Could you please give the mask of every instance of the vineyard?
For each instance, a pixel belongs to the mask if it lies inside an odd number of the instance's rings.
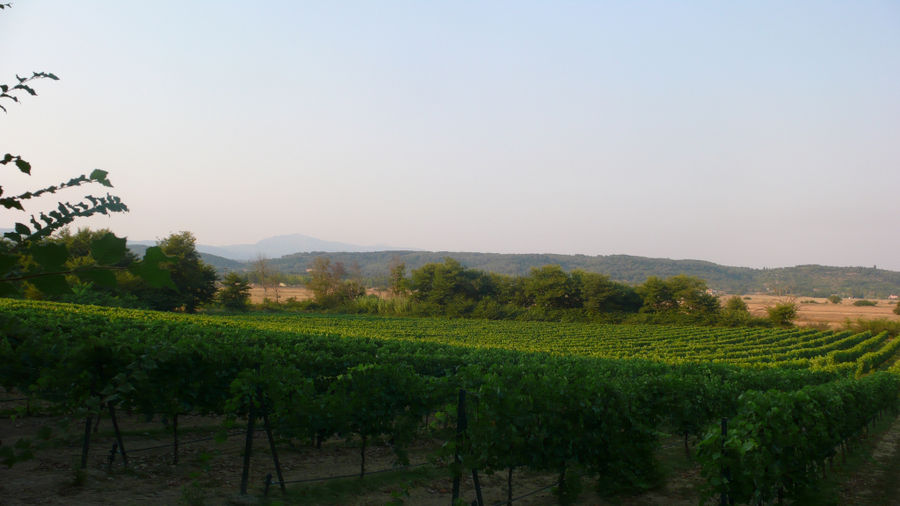
[[[359,458],[355,474],[370,480],[372,445],[388,446],[399,466],[409,464],[413,448],[418,458],[423,441],[432,442],[416,465],[429,466],[446,477],[448,505],[456,498],[481,504],[514,501],[514,476],[534,472],[553,477],[551,487],[560,503],[577,501],[580,482],[591,482],[606,490],[642,490],[659,483],[658,455],[664,438],[676,437],[688,452],[693,441],[707,499],[761,504],[799,496],[830,470],[834,459],[884,415],[894,416],[900,390],[899,339],[879,334],[793,329],[762,329],[583,324],[316,315],[197,316],[0,299],[0,381],[8,397],[22,397],[24,416],[32,410],[77,421],[81,427],[79,467],[92,467],[108,450],[91,447],[92,427],[101,412],[115,427],[116,445],[107,459],[127,465],[129,443],[117,421],[130,417],[165,421],[173,442],[167,451],[176,463],[179,455],[179,419],[203,415],[244,438],[234,493],[262,494],[263,483],[249,481],[254,433],[265,434],[265,460],[266,494],[304,478],[283,474],[277,455],[287,447],[313,448],[338,439],[356,447]],[[0,451],[6,465],[19,465],[42,445],[38,435],[15,442],[4,437]],[[504,497],[484,497],[478,480],[487,473],[501,473],[508,478]]]

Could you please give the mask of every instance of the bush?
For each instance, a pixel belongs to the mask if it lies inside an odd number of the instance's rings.
[[[826,299],[830,302],[834,304],[840,304],[842,300],[841,296],[835,295],[831,295]]]
[[[885,318],[881,318],[870,320],[866,320],[861,318],[854,321],[849,320],[851,319],[846,319],[844,323],[844,328],[857,333],[868,331],[875,335],[885,331],[892,336],[900,335],[900,321],[893,321]]]
[[[900,315],[900,302],[898,302],[893,311],[896,314]]]
[[[797,304],[793,302],[781,302],[772,307],[766,308],[769,318],[775,325],[788,326],[796,319],[798,310],[797,308]]]
[[[731,296],[726,302],[724,307],[726,311],[747,312],[749,311],[747,304],[738,296]]]
[[[856,306],[860,307],[867,306],[876,306],[878,302],[863,299],[862,300],[858,300],[853,302],[853,305]]]

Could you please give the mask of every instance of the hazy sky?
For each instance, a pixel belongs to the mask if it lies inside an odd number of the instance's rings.
[[[900,268],[900,4],[895,1],[612,2],[166,1],[20,1],[0,13],[0,83],[34,70],[55,72],[62,80],[35,83],[38,93],[0,115],[0,153],[20,154],[35,165],[30,179],[3,168],[4,191],[32,189],[102,167],[132,212],[89,222],[135,239],[152,239],[188,229],[204,244],[248,243],[273,235],[296,233],[356,244],[382,243],[433,250],[613,254],[702,259],[732,265],[771,267],[810,263]],[[1,228],[28,216],[2,211]],[[59,194],[73,200],[100,187]]]

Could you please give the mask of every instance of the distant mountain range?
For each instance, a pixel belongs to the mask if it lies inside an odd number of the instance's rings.
[[[254,260],[260,255],[270,258],[277,258],[282,256],[300,252],[369,252],[402,249],[384,244],[365,246],[332,241],[327,241],[300,234],[290,234],[271,237],[261,240],[254,244],[240,244],[221,246],[213,246],[200,244],[196,245],[197,251],[233,260],[244,261]],[[130,244],[148,245],[154,245],[156,241],[129,241]]]

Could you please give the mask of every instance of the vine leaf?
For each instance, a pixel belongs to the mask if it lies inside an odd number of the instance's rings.
[[[127,250],[126,239],[117,237],[111,233],[107,233],[98,239],[92,242],[90,246],[92,256],[97,263],[101,265],[113,265],[119,262],[125,257]]]
[[[75,271],[75,275],[83,282],[89,282],[101,287],[108,288],[115,288],[117,284],[116,276],[113,271],[106,269],[95,269],[90,269]]]
[[[5,282],[0,282],[0,297],[12,297],[18,295],[19,293],[15,285],[11,283]]]
[[[29,250],[35,261],[46,271],[62,270],[65,263],[68,259],[68,251],[65,245],[57,243],[47,242],[32,245]]]
[[[72,293],[69,285],[64,275],[60,274],[51,274],[32,278],[29,281],[44,294],[53,295],[62,295]]]
[[[166,255],[159,246],[153,246],[148,248],[142,261],[134,263],[130,267],[130,271],[143,279],[151,286],[155,288],[169,288],[176,290],[178,289],[172,280],[170,271],[163,266],[174,261],[175,259]]]
[[[18,263],[19,257],[15,255],[4,253],[0,253],[0,274],[6,273],[12,270]]]

